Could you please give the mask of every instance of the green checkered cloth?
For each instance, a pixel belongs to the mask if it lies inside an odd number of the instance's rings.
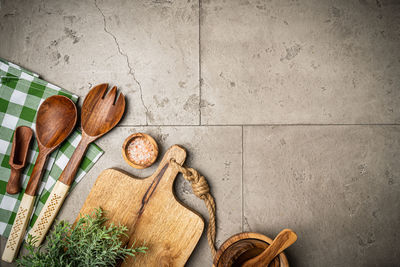
[[[29,127],[35,130],[36,113],[41,103],[47,98],[53,95],[63,95],[71,99],[76,103],[78,99],[78,96],[40,79],[38,75],[0,58],[0,169],[0,235],[8,237],[23,195],[23,190],[20,194],[12,195],[6,193],[6,185],[11,172],[9,162],[12,145],[13,133],[16,127],[24,125]],[[49,157],[41,183],[38,189],[38,196],[36,200],[35,207],[28,230],[32,227],[34,223],[49,195],[54,185],[78,144],[81,138],[81,133],[76,129],[60,147],[53,152]],[[103,152],[97,145],[91,144],[79,168],[74,184],[79,182],[101,156]],[[35,139],[28,153],[27,165],[21,175],[23,182],[23,188],[26,188],[30,176],[38,153],[38,145]]]

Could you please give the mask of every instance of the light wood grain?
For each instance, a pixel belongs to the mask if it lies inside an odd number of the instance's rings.
[[[64,200],[67,195],[70,186],[64,184],[59,181],[57,181],[49,197],[41,211],[33,227],[29,232],[30,235],[37,240],[34,246],[39,246],[42,242],[46,234],[50,228],[58,212],[61,207]]]
[[[183,266],[186,262],[199,240],[204,228],[204,222],[200,215],[186,207],[177,199],[173,191],[173,183],[178,173],[169,166],[169,162],[172,157],[179,163],[183,163],[186,157],[185,149],[175,145],[167,151],[158,168],[152,176],[142,179],[136,178],[117,170],[109,169],[102,172],[96,181],[80,212],[82,214],[92,213],[95,208],[100,207],[106,211],[106,215],[112,223],[127,225],[129,238],[122,240],[131,246],[135,241],[137,246],[145,243],[149,250],[145,255],[138,254],[136,258],[128,258],[121,266]]]
[[[35,200],[35,196],[27,195],[29,194],[24,194],[22,199],[13,225],[2,256],[2,260],[8,262],[12,262],[17,255],[25,234],[25,230],[31,216]]]

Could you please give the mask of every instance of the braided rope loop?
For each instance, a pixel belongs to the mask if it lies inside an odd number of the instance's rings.
[[[200,175],[196,169],[190,168],[185,167],[179,164],[172,158],[170,161],[171,166],[179,172],[182,173],[184,178],[191,183],[192,188],[193,192],[196,196],[204,201],[208,211],[209,215],[209,221],[208,225],[207,234],[208,243],[212,253],[213,257],[215,257],[216,251],[215,247],[216,229],[216,218],[215,220],[216,208],[215,201],[212,195],[211,195],[209,186],[207,181],[204,176]]]

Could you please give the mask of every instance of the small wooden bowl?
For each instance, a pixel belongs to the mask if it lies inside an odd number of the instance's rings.
[[[158,146],[155,140],[149,135],[142,133],[135,133],[126,138],[126,139],[123,144],[122,149],[122,153],[125,160],[129,165],[137,169],[143,169],[149,167],[156,161],[158,154]],[[134,162],[130,159],[128,155],[128,150],[127,152],[130,143],[137,138],[142,138],[148,140],[153,147],[155,153],[148,163],[142,165]]]
[[[213,263],[213,267],[241,266],[245,261],[258,255],[262,253],[269,245],[273,240],[268,237],[258,233],[249,232],[245,232],[234,235],[224,242],[217,252]],[[269,267],[290,267],[287,258],[282,251],[277,257],[276,261],[272,261],[269,265]]]

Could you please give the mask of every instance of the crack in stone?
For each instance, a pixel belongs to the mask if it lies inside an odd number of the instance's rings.
[[[106,33],[112,37],[117,47],[118,53],[126,59],[127,66],[129,70],[128,74],[132,76],[132,77],[138,86],[139,88],[141,102],[145,110],[145,120],[147,126],[148,124],[148,117],[149,111],[148,107],[144,103],[142,87],[140,83],[136,78],[134,69],[131,65],[127,54],[123,52],[121,48],[115,35],[107,29],[106,17],[105,16],[103,12],[99,7],[97,3],[97,0],[93,0],[96,7],[102,16],[103,18],[103,28]]]

